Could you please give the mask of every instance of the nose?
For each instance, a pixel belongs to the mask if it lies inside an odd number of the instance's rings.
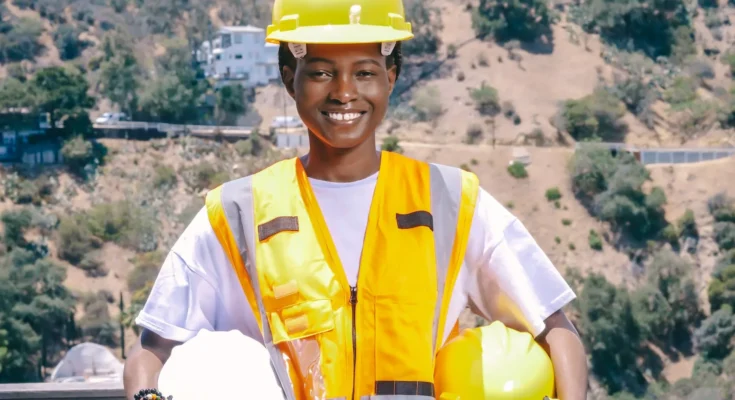
[[[341,104],[346,104],[357,99],[358,97],[358,90],[353,78],[350,74],[339,74],[336,79],[333,80],[332,88],[329,94],[329,99],[333,101],[338,102]]]

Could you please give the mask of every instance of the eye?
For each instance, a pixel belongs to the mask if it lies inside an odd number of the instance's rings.
[[[313,78],[320,79],[328,78],[332,75],[328,72],[323,70],[316,70],[318,71],[313,71],[308,73],[309,76]]]
[[[374,73],[374,72],[366,70],[362,70],[364,71],[359,71],[357,74],[358,77],[368,77],[374,76],[378,75]]]

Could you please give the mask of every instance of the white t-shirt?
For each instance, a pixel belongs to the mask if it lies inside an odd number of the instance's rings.
[[[460,270],[450,303],[443,340],[447,337],[470,298],[487,320],[501,320],[508,325],[523,327],[537,337],[545,328],[544,320],[576,297],[574,293],[522,223],[482,188],[476,205],[465,257],[465,267]],[[164,263],[145,306],[135,322],[167,339],[184,342],[196,335],[201,329],[221,331],[237,330],[262,342],[257,323],[234,270],[211,227],[205,207],[196,216],[172,248]],[[371,201],[377,178],[376,174],[362,180],[346,184],[309,179],[330,232],[340,232],[332,237],[350,284],[356,283],[359,262]]]

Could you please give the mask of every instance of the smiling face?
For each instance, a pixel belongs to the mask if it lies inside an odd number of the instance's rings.
[[[307,55],[295,64],[285,65],[282,72],[285,85],[291,96],[295,99],[299,115],[310,131],[323,143],[331,148],[346,149],[357,147],[371,137],[385,116],[390,95],[393,89],[397,75],[396,66],[386,61],[386,57],[380,53],[380,46],[375,44],[352,44],[348,45],[308,45]]]

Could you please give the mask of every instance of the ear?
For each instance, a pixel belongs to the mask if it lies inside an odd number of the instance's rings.
[[[397,67],[398,66],[394,65],[389,68],[388,69],[387,73],[389,81],[389,93],[393,94],[392,93],[397,79]]]
[[[295,72],[288,66],[284,66],[281,74],[282,80],[287,91],[289,95],[293,98],[295,98],[294,84],[295,78]]]

